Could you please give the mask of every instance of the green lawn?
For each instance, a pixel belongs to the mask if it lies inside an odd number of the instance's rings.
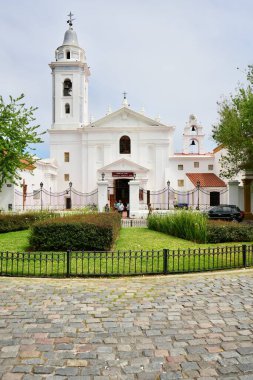
[[[200,244],[172,236],[159,232],[154,231],[147,228],[122,228],[121,231],[120,236],[116,242],[114,250],[152,250],[152,249],[156,250],[165,249],[163,248],[176,250],[179,249],[198,248],[221,247],[239,245],[244,243],[232,243],[208,244]],[[245,243],[247,245],[250,243]]]
[[[198,244],[144,228],[122,228],[118,239],[115,244],[113,251],[120,251],[116,253],[81,253],[73,253],[71,260],[69,262],[71,275],[127,274],[134,273],[142,274],[149,273],[163,273],[164,267],[164,254],[163,249],[169,249],[166,255],[167,259],[167,270],[172,273],[196,271],[211,269],[242,267],[242,250],[234,246],[241,246],[243,243],[217,244],[208,245],[206,244]],[[58,252],[22,253],[28,249],[28,241],[29,231],[20,231],[4,234],[0,234],[0,252],[16,252],[16,255],[2,253],[0,259],[0,271],[2,274],[25,275],[65,275],[67,270],[67,257],[66,252]],[[249,265],[252,265],[252,245],[247,242],[248,248],[247,258]],[[199,255],[205,248],[211,248],[202,255]]]
[[[1,233],[0,236],[0,251],[25,252],[28,248],[28,237],[31,231],[27,230],[23,230],[23,231],[12,232],[6,233]]]

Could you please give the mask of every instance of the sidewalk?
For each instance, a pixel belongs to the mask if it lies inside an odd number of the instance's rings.
[[[238,271],[177,276],[140,277],[113,279],[60,279],[0,278],[0,379],[5,380],[79,379],[86,380],[137,380],[193,379],[208,380],[219,379],[248,380],[253,379],[253,270]]]

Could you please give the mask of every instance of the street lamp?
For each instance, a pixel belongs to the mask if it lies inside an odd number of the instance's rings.
[[[71,194],[72,182],[69,182],[69,186],[70,200],[70,210],[72,207],[72,203]]]
[[[168,179],[167,183],[168,191],[168,211],[169,209],[170,205],[169,207],[170,197],[170,182]]]
[[[43,184],[43,182],[40,182],[40,196],[41,210],[41,212],[43,208],[42,199]]]
[[[199,210],[199,195],[200,185],[200,181],[198,180],[196,184],[197,184],[197,205],[196,209]]]
[[[136,177],[136,173],[133,173],[133,178],[135,181]]]

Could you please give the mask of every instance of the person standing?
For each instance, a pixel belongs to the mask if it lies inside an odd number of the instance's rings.
[[[121,216],[121,218],[123,213],[125,206],[124,208],[124,204],[120,201],[118,202],[120,202],[118,208],[118,210]]]
[[[151,205],[149,202],[148,207],[148,217],[151,215],[153,210]]]

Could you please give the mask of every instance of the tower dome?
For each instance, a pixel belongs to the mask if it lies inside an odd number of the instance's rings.
[[[79,46],[78,43],[77,35],[75,31],[74,31],[71,26],[65,33],[64,37],[63,46],[66,45]]]

